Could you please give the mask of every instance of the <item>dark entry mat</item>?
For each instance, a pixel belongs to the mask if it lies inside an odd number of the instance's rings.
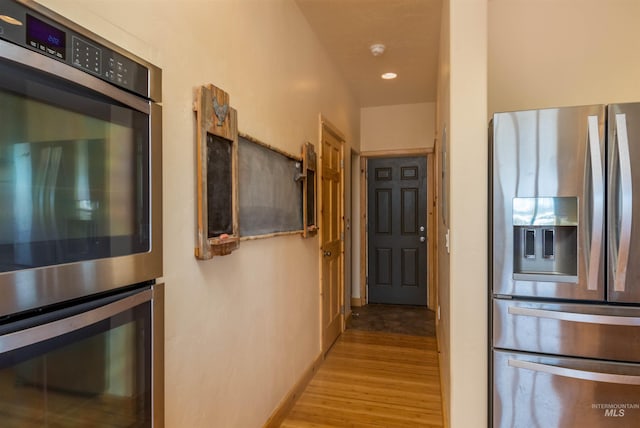
[[[352,315],[346,329],[373,331],[421,336],[435,336],[435,313],[423,306],[371,304],[361,307],[352,307]]]

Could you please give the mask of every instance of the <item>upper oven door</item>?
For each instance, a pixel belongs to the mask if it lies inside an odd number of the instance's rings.
[[[0,294],[0,316],[156,278],[162,275],[161,210],[160,107],[56,60],[0,40],[0,206]]]

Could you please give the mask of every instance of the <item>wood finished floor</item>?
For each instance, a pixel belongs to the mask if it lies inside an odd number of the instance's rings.
[[[317,372],[281,426],[285,428],[316,427],[423,427],[443,427],[441,396],[436,338],[366,331],[346,330],[338,340]]]

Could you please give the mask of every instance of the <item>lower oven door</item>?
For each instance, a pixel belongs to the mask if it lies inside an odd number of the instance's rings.
[[[493,427],[510,428],[542,428],[587,427],[611,428],[637,427],[640,419],[640,364],[633,364],[565,357],[546,356],[535,354],[493,351],[494,382],[493,387]]]
[[[155,285],[141,290],[134,290],[0,326],[0,415],[3,426],[16,427],[66,426],[71,427],[162,427],[162,287]]]

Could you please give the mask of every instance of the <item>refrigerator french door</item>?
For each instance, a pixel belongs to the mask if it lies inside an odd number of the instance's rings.
[[[635,262],[640,256],[640,170],[640,103],[609,105],[608,110],[609,121],[608,142],[608,166],[609,188],[607,200],[607,212],[609,221],[607,231],[609,239],[608,254],[608,278],[607,299],[612,302],[640,303],[640,263]]]
[[[491,424],[495,427],[560,427],[583,426],[614,427],[633,426],[640,416],[640,263],[636,263],[640,248],[636,218],[640,217],[640,195],[633,195],[640,187],[640,103],[573,107],[500,113],[494,115],[490,128],[490,230],[491,347]]]

